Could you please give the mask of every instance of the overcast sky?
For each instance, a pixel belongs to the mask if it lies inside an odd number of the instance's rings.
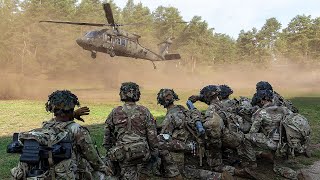
[[[249,30],[253,27],[260,29],[265,22],[265,20],[272,17],[276,17],[283,27],[286,27],[290,20],[297,15],[301,15],[303,14],[312,16],[312,18],[316,17],[320,17],[320,0],[134,0],[135,3],[142,2],[143,5],[149,7],[152,12],[157,7],[161,5],[166,6],[172,6],[178,8],[185,21],[189,21],[193,16],[198,15],[208,22],[209,26],[215,28],[215,32],[228,34],[234,38],[237,38],[241,29]],[[127,0],[115,0],[116,4],[122,8],[126,5]]]

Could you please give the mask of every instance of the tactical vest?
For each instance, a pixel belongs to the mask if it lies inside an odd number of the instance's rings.
[[[69,160],[72,156],[73,150],[73,144],[70,136],[68,131],[65,127],[73,123],[73,121],[63,122],[57,125],[53,126],[40,128],[36,129],[26,132],[19,133],[18,140],[22,143],[23,147],[22,152],[20,158],[20,162],[18,168],[12,170],[12,175],[16,178],[20,177],[19,172],[23,171],[23,179],[55,179],[58,174],[58,176],[65,172],[64,170],[61,170],[60,166],[63,167],[67,164],[70,164]],[[67,174],[66,177],[70,177]],[[73,177],[75,175],[70,175]]]

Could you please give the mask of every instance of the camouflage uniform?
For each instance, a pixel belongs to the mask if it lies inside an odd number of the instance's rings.
[[[206,146],[206,158],[208,165],[214,169],[219,172],[224,171],[228,171],[233,174],[241,174],[241,172],[230,166],[224,166],[222,162],[222,147],[237,150],[239,155],[245,157],[247,161],[255,163],[255,153],[250,145],[251,144],[242,137],[226,128],[228,124],[229,117],[233,114],[223,111],[223,107],[221,103],[217,98],[219,94],[220,90],[216,85],[211,85],[204,87],[200,92],[200,96],[192,96],[188,99],[192,101],[199,100],[209,105],[205,113],[205,116],[203,120],[203,125],[206,131],[206,140],[205,138]]]
[[[89,130],[87,128],[83,127],[77,123],[73,122],[66,122],[69,124],[65,128],[69,132],[69,136],[74,144],[74,148],[73,152],[72,159],[63,163],[59,163],[55,168],[56,171],[59,171],[60,178],[64,179],[68,174],[72,174],[67,172],[73,169],[69,167],[76,168],[78,173],[76,179],[88,179],[88,172],[94,171],[101,172],[108,172],[108,169],[100,157],[93,141],[90,136]],[[43,123],[43,128],[46,128],[64,126],[64,122],[59,122],[54,119]],[[74,178],[69,178],[72,179]]]
[[[120,96],[122,101],[125,101],[124,105],[114,108],[107,118],[105,122],[106,127],[105,128],[104,142],[103,144],[107,151],[108,155],[112,161],[116,161],[120,167],[120,179],[139,179],[140,174],[146,167],[147,161],[149,161],[150,153],[158,153],[158,141],[155,121],[151,113],[146,107],[134,103],[139,100],[140,96],[139,86],[131,82],[129,83],[123,83],[120,90]],[[112,153],[118,146],[121,151],[123,158],[116,159],[112,158],[114,156]],[[135,148],[143,148],[142,152],[130,154],[130,149],[134,150],[133,144],[144,143]],[[134,156],[138,153],[142,153],[140,156],[133,160],[129,160],[130,156]],[[116,153],[115,156],[118,156]]]
[[[74,116],[72,115],[74,106],[79,104],[77,97],[69,91],[65,90],[63,91],[57,91],[51,94],[47,103],[46,106],[47,111],[53,112],[56,117],[50,120],[43,123],[43,127],[40,129],[48,129],[52,128],[61,129],[67,132],[66,138],[67,136],[68,140],[72,142],[72,149],[71,158],[63,160],[56,164],[54,164],[50,171],[50,175],[48,174],[40,176],[47,178],[54,173],[55,179],[67,180],[82,179],[91,179],[104,178],[104,175],[111,175],[111,171],[110,167],[106,166],[100,157],[96,148],[91,138],[88,130],[72,120],[63,121],[57,120],[57,117],[60,117],[61,114],[71,113],[71,120]],[[19,162],[19,165],[11,170],[11,175],[12,173],[14,179],[22,179],[28,174],[24,174],[29,171],[32,166],[30,166],[26,163]],[[76,117],[83,120],[80,116],[89,114],[86,111],[86,114],[80,114]]]
[[[109,115],[105,122],[106,125],[105,130],[104,140],[104,144],[103,144],[107,151],[114,146],[120,145],[123,138],[128,131],[136,134],[146,139],[151,151],[156,151],[158,142],[157,137],[156,126],[155,121],[148,109],[142,106],[138,105],[134,103],[126,103],[122,106],[116,107]],[[144,162],[136,164],[124,161],[119,163],[121,170],[121,179],[138,179],[140,169]],[[127,111],[130,111],[130,115],[128,115]],[[129,122],[129,118],[131,119]]]
[[[259,147],[266,150],[270,150],[275,155],[274,166],[274,171],[278,174],[290,179],[297,179],[297,172],[287,167],[281,167],[282,159],[281,157],[277,156],[276,152],[278,149],[278,144],[280,140],[280,136],[279,132],[280,123],[284,116],[288,115],[292,113],[290,110],[284,107],[275,106],[270,102],[266,104],[253,115],[252,119],[253,123],[249,133],[245,137],[254,144]]]
[[[171,101],[171,106],[166,108],[168,108],[167,113],[163,122],[161,133],[160,135],[169,135],[169,138],[165,139],[161,136],[160,141],[160,145],[161,149],[166,149],[175,152],[181,153],[184,158],[183,163],[180,164],[180,169],[183,173],[186,178],[195,179],[221,179],[221,174],[216,172],[211,171],[209,166],[205,162],[201,167],[199,164],[199,158],[197,154],[192,153],[196,140],[194,136],[197,134],[194,128],[195,124],[194,120],[201,120],[201,115],[198,110],[189,111],[180,105],[173,105],[173,101]],[[165,89],[161,89],[158,95],[158,103],[162,92],[162,94],[168,94],[170,93],[175,94],[173,90]],[[160,99],[160,104],[164,105],[163,104]],[[193,133],[192,135],[191,130]],[[166,107],[166,105],[163,106]]]
[[[238,118],[242,118],[230,113],[223,111],[223,107],[219,100],[213,100],[205,113],[204,125],[206,129],[207,135],[208,140],[206,140],[208,148],[206,152],[208,164],[214,167],[220,171],[219,168],[225,169],[226,167],[234,175],[234,168],[229,166],[221,167],[222,161],[222,154],[221,148],[223,147],[237,150],[238,154],[245,158],[245,160],[251,162],[255,162],[256,158],[255,157],[255,153],[252,147],[248,141],[244,139],[243,133],[239,131],[234,131],[237,129],[235,128],[228,128],[224,126],[232,123],[224,122],[223,123],[223,119],[227,119],[225,121],[232,119]],[[217,120],[215,125],[211,123],[213,118]]]
[[[220,85],[219,87],[221,91],[218,96],[221,103],[221,106],[223,110],[224,123],[231,132],[236,132],[236,133],[241,131],[244,132],[248,132],[251,126],[251,114],[250,113],[248,118],[247,108],[248,102],[242,96],[239,101],[236,99],[229,99],[229,97],[233,92],[233,90],[227,85]],[[249,102],[250,107],[249,108],[250,111],[251,106]]]

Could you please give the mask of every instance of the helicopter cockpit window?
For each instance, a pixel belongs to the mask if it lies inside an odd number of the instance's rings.
[[[89,31],[91,32],[87,32],[85,35],[85,37],[89,38],[93,38],[98,36],[99,35],[99,31]]]
[[[127,40],[125,39],[121,39],[121,44],[122,46],[126,46],[127,42]]]

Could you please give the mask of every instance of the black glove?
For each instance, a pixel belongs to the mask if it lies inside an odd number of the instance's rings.
[[[80,117],[84,115],[89,115],[90,111],[90,110],[89,108],[85,106],[86,107],[82,107],[74,111],[74,118],[83,122],[85,121]]]
[[[196,101],[200,100],[200,96],[198,95],[193,95],[189,97],[188,100],[189,100],[193,103],[198,102]]]

